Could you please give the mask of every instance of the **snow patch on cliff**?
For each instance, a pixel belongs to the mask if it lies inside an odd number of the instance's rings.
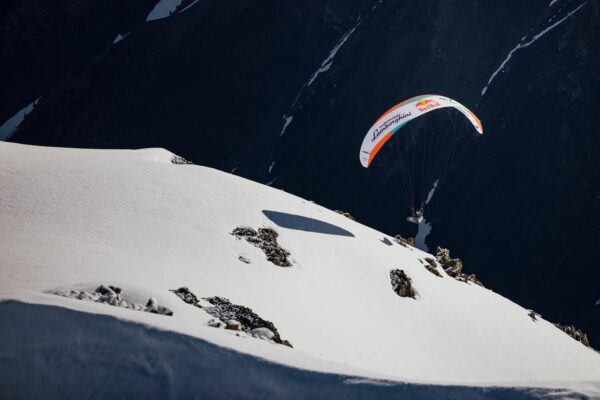
[[[4,141],[9,139],[18,129],[20,125],[28,114],[33,110],[39,101],[40,97],[38,98],[20,110],[11,117],[0,126],[0,141]]]

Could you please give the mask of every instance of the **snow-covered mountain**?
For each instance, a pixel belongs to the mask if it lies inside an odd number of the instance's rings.
[[[592,343],[600,338],[599,271],[595,261],[600,258],[600,151],[598,131],[600,0],[531,0],[514,7],[514,0],[408,2],[389,0],[297,0],[289,3],[275,0],[147,0],[132,2],[113,0],[78,0],[56,3],[40,0],[5,0],[0,7],[0,138],[27,144],[69,147],[112,148],[164,147],[195,162],[277,187],[351,213],[361,222],[387,233],[415,236],[415,226],[406,222],[405,188],[398,173],[378,174],[360,167],[356,155],[365,132],[384,110],[404,99],[423,93],[440,93],[458,100],[474,111],[482,121],[486,133],[469,148],[461,164],[442,180],[426,210],[429,232],[418,237],[432,249],[438,244],[450,248],[469,264],[480,265],[479,274],[489,287],[561,323],[573,323],[590,334]],[[445,125],[434,125],[438,133]]]
[[[36,147],[0,142],[0,317],[3,322],[0,331],[0,397],[13,398],[41,395],[56,397],[77,393],[142,393],[155,385],[167,395],[183,397],[204,389],[213,397],[331,397],[335,393],[359,397],[368,389],[382,397],[426,398],[433,395],[457,398],[514,398],[569,393],[600,396],[600,354],[577,342],[542,317],[475,283],[457,281],[436,266],[437,275],[425,267],[432,256],[305,199],[224,172],[188,164],[164,149],[124,150],[86,150]],[[240,329],[221,316],[215,295],[250,309],[275,328]],[[265,253],[254,235],[250,241],[232,233],[236,228],[273,229],[278,253]],[[399,279],[409,280],[414,292],[403,298],[393,290]],[[291,266],[281,267],[267,259],[287,258]],[[183,286],[190,290],[188,297],[173,291]],[[403,270],[393,281],[391,270]],[[553,388],[536,391],[515,388]],[[274,329],[282,340],[273,340]],[[293,348],[280,343],[286,339]]]

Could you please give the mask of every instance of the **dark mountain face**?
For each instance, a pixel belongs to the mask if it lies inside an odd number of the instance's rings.
[[[127,33],[135,26],[142,22],[155,3],[154,0],[125,1],[117,0],[66,0],[56,1],[34,0],[3,0],[0,6],[0,93],[0,120],[4,121],[21,108],[29,103],[77,68],[103,52],[115,38],[118,33]]]
[[[314,200],[328,207],[345,209],[366,224],[390,233],[415,234],[415,227],[406,222],[406,190],[398,176],[362,168],[357,155],[364,134],[379,115],[395,103],[417,94],[436,93],[450,96],[473,110],[483,122],[485,135],[469,139],[466,153],[453,170],[437,172],[446,175],[425,212],[433,228],[427,243],[447,246],[489,287],[554,321],[575,323],[591,334],[592,343],[600,336],[599,271],[595,261],[600,257],[599,103],[595,96],[599,93],[600,1],[530,1],[515,7],[511,1],[435,2],[350,1],[250,1],[223,2],[204,0],[168,18],[135,25],[126,39],[99,53],[90,63],[83,55],[65,78],[51,86],[38,86],[42,99],[11,140],[24,143],[81,147],[165,147],[193,161],[235,173]],[[17,58],[10,67],[26,76],[36,77],[36,71],[21,71]],[[457,130],[469,138],[468,123]],[[16,110],[22,104],[16,101],[5,109]],[[48,47],[47,54],[60,54]]]

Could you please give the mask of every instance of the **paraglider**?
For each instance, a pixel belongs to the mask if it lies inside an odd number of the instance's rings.
[[[423,220],[423,210],[421,209],[414,211],[413,214],[408,217],[407,216],[407,221],[417,224],[421,223]]]
[[[398,104],[391,108],[378,118],[368,131],[364,138],[360,149],[359,158],[363,167],[369,168],[377,155],[388,141],[404,127],[407,123],[433,111],[450,108],[457,110],[465,116],[479,134],[483,134],[483,127],[477,116],[467,108],[455,100],[443,96],[430,94],[413,97]],[[426,130],[427,138],[423,139],[419,149],[419,155],[422,159],[422,171],[415,172],[415,154],[408,154],[404,163],[404,169],[408,175],[407,180],[409,187],[410,197],[409,206],[413,214],[406,220],[419,224],[423,219],[423,208],[426,202],[425,196],[419,193],[415,197],[415,191],[422,192],[426,189],[425,185],[429,182],[421,182],[420,187],[416,188],[415,183],[418,173],[420,180],[425,181],[430,175],[426,165],[432,163],[431,147],[434,140],[430,131],[441,131],[446,132],[453,130],[445,126],[436,126]],[[452,142],[439,151],[452,151],[459,139],[452,139]],[[415,147],[418,140],[415,136],[411,145],[406,145],[405,148]],[[415,208],[415,198],[420,194],[420,201]],[[450,160],[452,156],[448,155],[444,160]],[[447,165],[442,167],[447,169]]]

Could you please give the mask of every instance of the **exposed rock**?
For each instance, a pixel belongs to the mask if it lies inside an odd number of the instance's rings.
[[[173,292],[181,299],[185,302],[189,304],[196,305],[198,305],[199,300],[197,296],[188,289],[190,288],[185,287],[181,287],[175,290],[170,290]]]
[[[447,262],[448,263],[443,264],[443,266],[445,270],[448,274],[449,275],[453,277],[456,277],[462,274],[462,271],[463,265],[461,260],[456,258],[457,259],[452,259]]]
[[[456,280],[467,283],[472,282],[480,286],[484,287],[484,286],[481,281],[477,278],[476,274],[461,274],[455,278]]]
[[[239,238],[243,238],[242,237],[247,239],[252,237],[256,237],[259,233],[257,231],[251,228],[247,227],[237,227],[230,233],[233,235]]]
[[[240,331],[241,330],[241,326],[240,322],[232,319],[225,322],[225,325],[226,323],[225,329],[232,330]]]
[[[121,294],[122,290],[121,288],[113,286],[109,286],[109,288],[111,288],[115,293],[120,294]]]
[[[587,347],[590,347],[589,339],[586,333],[572,325],[562,325],[558,323],[554,323],[554,325],[576,340],[580,342]]]
[[[415,245],[415,239],[412,237],[405,238],[400,235],[396,235],[395,238],[394,238],[397,243],[405,247],[410,246],[414,247]]]
[[[483,287],[483,285],[476,276],[475,274],[467,274],[462,272],[463,264],[461,260],[457,258],[451,258],[449,250],[438,246],[436,250],[436,255],[437,261],[442,267],[447,274],[455,279],[466,283],[471,282],[475,283]]]
[[[211,327],[218,328],[225,327],[226,325],[226,324],[218,319],[212,319],[207,322],[207,325]]]
[[[407,276],[403,270],[399,269],[394,269],[390,271],[390,277],[392,286],[394,291],[398,296],[402,297],[406,297],[415,298],[415,292],[412,286],[411,279]]]
[[[239,239],[243,238],[250,243],[259,248],[265,253],[267,260],[281,267],[289,267],[293,264],[287,259],[290,253],[278,245],[277,240],[278,235],[277,232],[269,228],[259,228],[258,231],[248,227],[237,227],[230,233]]]
[[[155,298],[150,298],[145,306],[141,304],[133,303],[129,303],[123,299],[123,292],[121,288],[114,286],[107,286],[101,285],[92,292],[74,289],[68,290],[59,290],[51,291],[50,293],[61,296],[86,301],[91,301],[134,310],[139,311],[143,311],[165,315],[172,316],[173,312],[169,308],[159,305]]]
[[[240,324],[240,330],[241,330],[254,335],[252,331],[258,328],[265,328],[273,333],[272,340],[275,342],[281,344],[282,340],[276,328],[272,322],[263,319],[255,313],[249,308],[244,306],[233,304],[227,299],[222,297],[214,296],[215,297],[203,298],[214,306],[210,307],[206,307],[204,308],[208,313],[222,321],[227,321],[234,320]]]
[[[238,258],[238,260],[247,264],[249,264],[252,262],[247,258],[245,257],[240,255]]]
[[[147,303],[144,311],[157,314],[172,316],[173,314],[172,310],[164,306],[158,304],[157,300],[155,298],[151,297],[148,301]]]
[[[290,347],[293,347],[290,342],[286,340],[282,340],[277,330],[272,322],[263,319],[255,313],[249,308],[244,306],[233,304],[226,298],[216,296],[202,299],[211,304],[211,306],[202,306],[197,296],[186,287],[182,287],[172,291],[181,299],[185,302],[202,309],[215,318],[208,321],[207,325],[212,327],[238,331],[243,331],[256,337],[256,333],[252,333],[253,329],[264,328],[273,334],[268,338],[278,344],[283,344]],[[264,335],[260,338],[265,338]]]
[[[353,221],[355,221],[355,219],[350,213],[342,211],[343,210],[335,210],[333,211]]]
[[[293,346],[289,341],[284,339],[285,340],[282,340],[281,344],[287,346],[291,348],[293,348]]]
[[[260,338],[268,338],[276,343],[288,346],[293,347],[290,342],[286,340],[282,340],[276,328],[272,322],[263,319],[255,313],[249,308],[244,306],[233,304],[226,298],[215,296],[202,299],[211,304],[211,306],[202,306],[198,297],[186,287],[181,287],[171,291],[185,302],[202,309],[215,318],[208,321],[207,325],[217,328],[224,328],[229,330],[242,331],[258,337],[260,332]],[[272,333],[268,336],[265,331],[253,331],[262,327]]]
[[[109,304],[115,306],[120,306],[122,301],[122,298],[120,294],[116,294],[114,291],[110,291],[110,292],[103,295],[99,298],[99,302]]]
[[[108,294],[111,290],[107,288],[103,285],[102,285],[97,288],[96,287],[96,292],[100,293],[102,295]]]
[[[438,265],[434,259],[429,257],[427,258],[423,258],[424,262],[422,262],[426,269],[431,273],[439,277],[442,277],[441,273],[436,269]]]
[[[537,321],[537,317],[540,316],[538,313],[533,310],[529,310],[528,315],[533,321]]]
[[[449,249],[443,248],[441,246],[437,246],[436,253],[436,257],[438,262],[443,265],[447,263],[451,258]]]
[[[174,164],[183,165],[188,164],[192,164],[194,163],[182,157],[177,155],[173,155],[171,159],[171,163]]]

